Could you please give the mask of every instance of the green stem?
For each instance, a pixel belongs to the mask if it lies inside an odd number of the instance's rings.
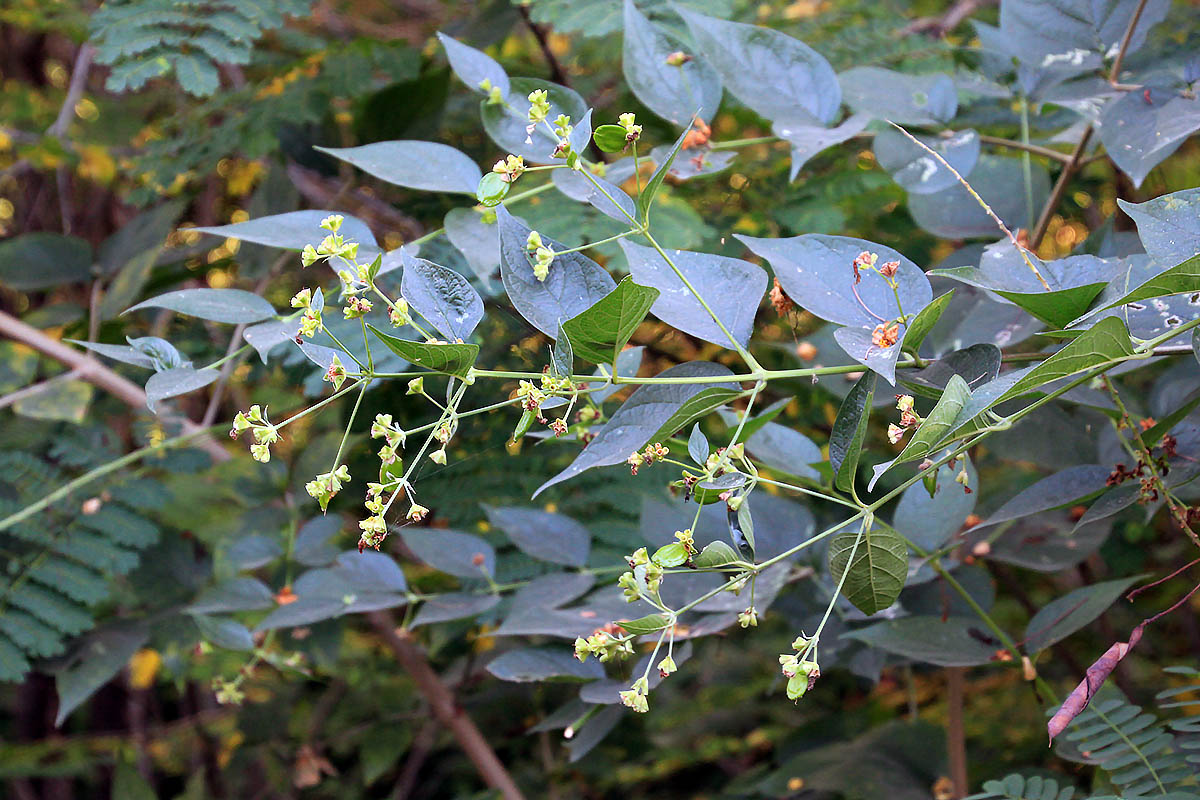
[[[38,501],[15,512],[0,520],[0,531],[6,530],[65,498],[74,491],[119,469],[160,451],[182,446],[194,439],[228,426],[222,424],[196,430],[141,448],[95,468],[51,492]]]

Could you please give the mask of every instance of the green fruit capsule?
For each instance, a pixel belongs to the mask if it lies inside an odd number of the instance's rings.
[[[491,207],[499,205],[507,195],[511,185],[504,176],[494,172],[490,172],[484,175],[479,182],[476,193],[477,200],[484,206]]]
[[[608,124],[597,127],[594,132],[593,139],[601,151],[612,153],[624,150],[627,144],[627,130],[619,125]]]
[[[525,409],[515,428],[511,437],[510,443],[515,443],[523,438],[529,430],[536,418],[536,412]]]

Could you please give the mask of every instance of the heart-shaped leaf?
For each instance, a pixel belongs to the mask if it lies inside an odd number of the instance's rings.
[[[504,207],[496,209],[500,232],[501,274],[509,298],[519,313],[539,330],[551,337],[557,336],[560,323],[582,313],[611,292],[616,284],[606,271],[594,261],[579,252],[566,253],[555,257],[545,281],[539,281],[534,274],[527,247],[529,228],[510,214]],[[542,241],[556,252],[571,249],[544,235]]]
[[[612,364],[644,317],[659,296],[657,289],[637,284],[630,275],[620,281],[614,290],[582,313],[562,323],[563,330],[569,339],[576,354],[597,364]]]
[[[412,257],[406,251],[403,255],[404,269],[401,286],[401,291],[408,303],[450,341],[466,341],[483,317],[484,311],[482,299],[465,277],[453,270],[423,259]]]
[[[908,570],[908,549],[902,538],[888,528],[872,526],[869,530],[860,531],[842,531],[833,537],[828,548],[828,561],[831,578],[842,583],[842,594],[861,611],[869,616],[890,607],[896,600],[904,586]]]
[[[691,287],[687,285],[660,253],[654,249],[622,240],[621,245],[627,257],[633,278],[643,285],[656,289],[659,293],[649,311],[658,318],[684,332],[731,349],[749,342],[761,298],[766,289],[767,275],[763,269],[746,261],[722,256],[678,250],[666,250],[667,254]],[[733,343],[697,298],[697,293],[736,339]]]
[[[372,325],[367,325],[370,331],[393,352],[411,363],[433,371],[465,379],[477,360],[480,347],[475,344],[439,344],[420,342],[402,339],[380,331]]]

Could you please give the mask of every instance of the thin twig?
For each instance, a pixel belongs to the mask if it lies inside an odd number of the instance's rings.
[[[896,36],[906,36],[918,33],[923,33],[940,38],[956,28],[968,17],[983,7],[996,4],[999,0],[958,0],[942,16],[933,16],[918,18],[899,30]]]
[[[143,388],[135,384],[94,359],[56,340],[52,339],[37,329],[0,310],[0,334],[27,345],[77,372],[77,377],[107,392],[133,408],[139,410],[146,407],[147,398]],[[197,444],[208,452],[218,463],[231,459],[230,453],[209,436],[198,439]],[[184,433],[199,433],[205,428],[180,415],[175,415],[164,412],[160,418],[181,423]]]
[[[59,383],[81,377],[78,370],[70,370],[70,371],[12,392],[0,398],[0,409],[13,405],[21,400],[41,393],[54,387]]]
[[[1021,246],[1016,237],[986,202],[957,170],[944,159],[941,155],[914,136],[901,126],[889,120],[890,124],[898,130],[912,142],[934,157],[939,163],[953,174],[959,182],[984,210],[1006,236],[1022,257],[1028,267],[1046,291],[1052,291],[1050,287],[1030,258],[1025,248]]]
[[[1044,237],[1052,218],[1066,191],[1067,184],[1079,168],[1082,157],[1094,131],[1094,126],[1089,123],[1085,128],[1071,157],[1060,173],[1049,197],[1030,236],[1030,248],[1036,250]],[[1140,0],[1134,11],[1121,42],[1108,77],[1110,83],[1115,85],[1126,53],[1146,4],[1148,0]]]
[[[49,135],[60,138],[64,135],[69,124],[74,115],[74,110],[83,93],[95,53],[95,47],[89,43],[85,43],[80,47],[76,57],[68,90],[63,103],[54,122],[47,131]]]

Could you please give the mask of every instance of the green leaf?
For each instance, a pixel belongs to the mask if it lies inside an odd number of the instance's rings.
[[[488,663],[486,670],[494,676],[502,680],[515,682],[574,681],[587,681],[604,677],[604,671],[599,662],[590,660],[586,663],[580,663],[568,650],[530,647],[506,652]]]
[[[196,624],[205,640],[219,647],[232,650],[247,651],[254,649],[254,644],[250,631],[243,625],[227,617],[210,616],[205,614],[193,613],[192,618]]]
[[[614,290],[580,314],[562,323],[562,328],[569,338],[576,355],[597,364],[612,364],[660,294],[658,290],[636,284],[630,276],[625,276]]]
[[[698,108],[701,119],[710,120],[721,103],[722,83],[716,70],[672,33],[649,20],[632,0],[625,0],[622,66],[626,84],[638,99],[656,114],[678,126],[687,125]],[[677,52],[685,52],[693,57],[679,65],[670,64],[670,56]]]
[[[741,259],[684,250],[669,251],[671,260],[653,248],[634,244],[623,238],[621,248],[628,260],[630,273],[639,284],[654,288],[660,293],[650,310],[652,314],[680,331],[731,349],[748,343],[754,330],[755,317],[769,280],[765,269]],[[713,320],[714,316],[722,321],[729,335]],[[704,298],[707,308],[696,296]]]
[[[824,126],[832,123],[837,115],[843,99],[837,76],[828,61],[805,43],[772,28],[728,21],[677,7],[701,52],[720,75],[727,89],[749,108],[773,122],[800,119],[813,119]]]
[[[611,153],[622,152],[627,146],[627,132],[625,128],[619,125],[607,124],[596,128],[593,134],[593,138],[597,147],[604,152]]]
[[[1094,313],[1130,303],[1176,294],[1200,290],[1200,255],[1196,255],[1146,281],[1123,296],[1093,311]],[[1069,323],[1072,325],[1077,324],[1082,318]]]
[[[936,298],[928,305],[921,309],[919,313],[908,323],[902,343],[902,351],[917,354],[923,341],[939,320],[952,299],[956,290],[951,290]]]
[[[503,531],[523,553],[540,560],[575,567],[583,567],[587,562],[591,541],[591,534],[583,524],[568,516],[536,509],[515,507],[494,507],[484,504],[483,508],[491,525]]]
[[[486,79],[492,86],[499,89],[502,95],[507,95],[509,90],[509,78],[501,65],[481,51],[459,42],[439,31],[437,35],[446,51],[447,57],[455,74],[473,91],[487,95],[480,85]]]
[[[383,332],[368,323],[367,328],[393,352],[415,365],[421,366],[433,371],[461,378],[465,378],[475,362],[480,348],[475,344],[434,344],[405,340]]]
[[[838,74],[838,83],[841,88],[843,102],[856,112],[868,113],[878,119],[885,119],[901,125],[926,126],[941,126],[953,119],[957,111],[957,91],[951,76],[944,74],[914,75],[873,66],[858,66]]]
[[[79,424],[84,421],[94,393],[94,388],[91,384],[81,380],[56,380],[49,383],[40,391],[22,397],[13,403],[13,411],[24,417],[48,420],[61,420]]]
[[[216,381],[221,376],[218,370],[208,368],[197,370],[189,366],[184,366],[158,372],[151,376],[145,386],[148,408],[154,413],[158,413],[157,405],[163,400],[195,391]]]
[[[115,767],[113,776],[112,795],[127,800],[157,800],[157,795],[153,788],[145,781],[134,766],[125,762],[120,762]]]
[[[636,390],[600,429],[597,435],[569,466],[541,486],[534,496],[548,488],[594,467],[623,464],[630,454],[657,439],[661,441],[663,431],[673,432],[687,427],[697,419],[740,393],[736,384],[727,381],[734,376],[726,367],[706,361],[692,361],[665,370],[659,377],[677,379],[679,383],[667,382],[643,385]]]
[[[405,250],[402,254],[403,270],[401,290],[409,305],[451,342],[462,342],[468,339],[484,315],[483,301],[466,277],[456,271],[424,259],[414,257]]]
[[[165,308],[190,316],[213,321],[232,324],[256,322],[276,316],[275,308],[266,300],[253,293],[236,289],[218,289],[198,288],[169,292],[144,301],[127,309],[126,314],[145,308]]]
[[[793,398],[786,397],[777,401],[749,419],[742,426],[742,430],[735,443],[746,442],[775,419],[786,408]],[[745,412],[741,411],[730,410],[721,412],[722,419],[731,430],[736,430],[741,419]]]
[[[1024,640],[1026,651],[1032,654],[1044,649],[1069,636],[1097,618],[1119,598],[1132,585],[1146,576],[1141,575],[1132,577],[1086,585],[1055,599],[1038,611],[1027,625]]]
[[[393,140],[346,148],[313,148],[353,165],[366,172],[391,184],[427,191],[460,193],[469,195],[477,194],[477,187],[482,185],[480,169],[472,159],[454,147],[436,142],[413,140]]]
[[[257,578],[249,577],[237,577],[215,585],[205,590],[187,610],[200,614],[224,612],[267,609],[274,606],[273,594],[269,587]]]
[[[845,633],[842,638],[853,639],[912,660],[943,666],[973,666],[991,663],[994,654],[1002,645],[998,642],[993,644],[982,642],[974,635],[981,626],[975,618],[953,616],[943,619],[937,616],[911,616],[882,622]]]
[[[560,323],[559,331],[554,343],[551,347],[550,369],[553,376],[557,378],[569,377],[573,374],[574,356],[574,350],[570,339]]]
[[[708,441],[700,427],[699,423],[695,423],[689,436],[688,443],[688,449],[689,455],[696,464],[703,466],[708,458],[710,451],[710,446]]]
[[[842,594],[864,614],[872,615],[889,607],[895,602],[904,586],[908,570],[908,550],[903,538],[889,528],[874,527],[865,531],[842,531],[833,538],[829,546],[828,561],[831,576],[836,582],[844,580]]]
[[[695,567],[701,569],[717,567],[729,564],[739,560],[739,556],[730,545],[722,541],[718,540],[707,545],[693,558],[692,563]]]
[[[92,633],[81,642],[70,658],[56,674],[56,687],[58,691],[59,701],[55,724],[58,728],[72,712],[120,671],[148,638],[147,631],[140,627],[118,627]]]
[[[14,237],[0,244],[0,282],[9,288],[21,291],[28,291],[51,288],[55,286],[89,280],[92,261],[92,248],[86,240],[76,237],[44,232],[35,232]]]
[[[655,195],[665,179],[687,135],[691,129],[690,121],[673,145],[667,156],[661,163],[657,165],[656,169],[637,198],[637,208],[639,217],[643,220],[648,222],[648,212]]]
[[[1133,347],[1123,321],[1116,317],[1107,317],[1045,361],[1032,368],[1019,379],[994,402],[998,403],[1013,398],[1053,381],[1074,375],[1105,364],[1114,363],[1133,354]]]
[[[849,491],[853,485],[866,432],[873,400],[876,378],[875,373],[867,372],[859,379],[843,401],[834,423],[829,444],[830,459],[835,475],[835,485],[844,491]]]
[[[579,251],[563,252],[571,249],[548,236],[542,235],[543,243],[557,253],[551,264],[546,280],[538,280],[534,273],[527,246],[530,229],[502,206],[496,210],[499,230],[502,281],[509,298],[519,313],[539,330],[551,337],[557,336],[560,321],[579,315],[611,292],[616,285],[608,271]]]
[[[617,621],[619,625],[627,632],[634,635],[642,635],[651,633],[667,628],[671,621],[665,614],[656,613],[632,620]]]
[[[659,429],[651,439],[651,441],[668,438],[688,426],[724,405],[741,394],[741,390],[718,386],[705,389],[688,398]]]
[[[950,430],[961,411],[971,396],[971,391],[962,377],[956,374],[951,376],[944,391],[934,407],[912,435],[900,454],[891,464],[897,464],[923,458],[928,455]]]
[[[1162,437],[1171,431],[1174,427],[1191,413],[1200,403],[1200,391],[1195,391],[1173,411],[1168,415],[1157,421],[1155,425],[1142,433],[1142,439],[1148,447],[1154,447]]]
[[[347,242],[359,243],[358,258],[365,260],[374,258],[380,251],[371,229],[359,218],[336,211],[311,209],[253,218],[243,222],[220,226],[194,228],[193,231],[273,247],[299,251],[309,244],[315,245],[329,233],[320,228],[321,221],[332,214],[341,213],[344,218],[340,231]]]
[[[1092,283],[1059,290],[1027,293],[993,290],[998,295],[1012,302],[1035,317],[1057,328],[1063,328],[1076,323],[1074,321],[1092,303],[1105,287],[1105,283]]]

